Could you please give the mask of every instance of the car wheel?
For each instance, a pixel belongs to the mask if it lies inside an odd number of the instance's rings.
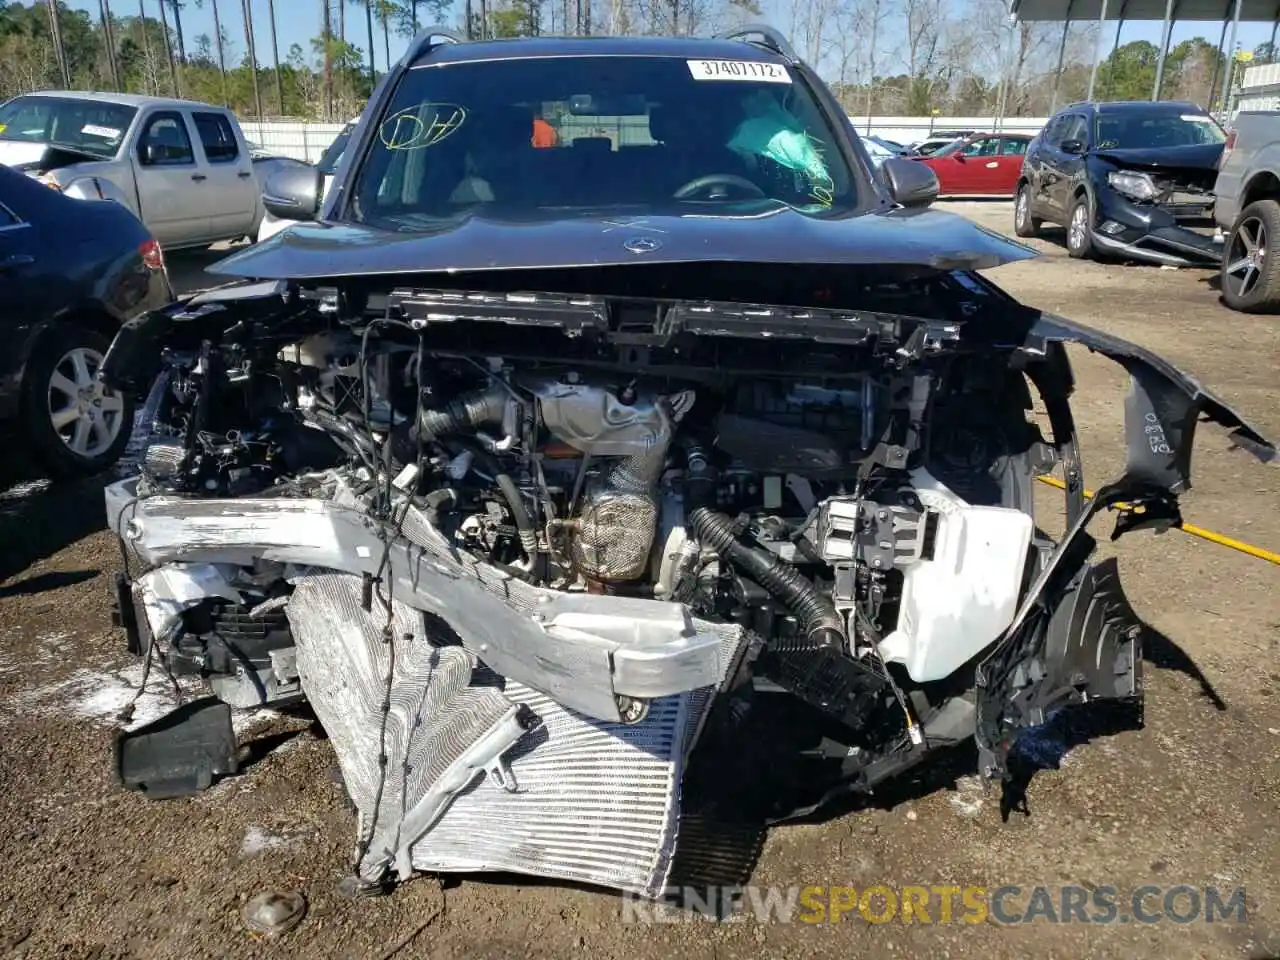
[[[1033,238],[1038,236],[1043,221],[1031,215],[1030,201],[1031,189],[1029,184],[1024,183],[1018,189],[1015,200],[1015,221],[1014,228],[1016,236],[1023,238]]]
[[[1067,232],[1067,247],[1069,255],[1074,258],[1083,259],[1091,257],[1095,253],[1092,239],[1093,219],[1092,207],[1088,196],[1083,194],[1075,201],[1068,219]]]
[[[92,330],[70,325],[60,327],[37,348],[26,368],[22,390],[22,422],[33,453],[52,477],[63,478],[91,475],[105,470],[120,458],[130,439],[135,408],[132,397],[104,388],[96,378],[109,344],[104,336]]]
[[[1242,312],[1274,312],[1280,305],[1280,262],[1271,247],[1280,237],[1280,204],[1276,200],[1264,199],[1250,204],[1241,211],[1224,244],[1224,253],[1220,275],[1222,298],[1229,308]]]

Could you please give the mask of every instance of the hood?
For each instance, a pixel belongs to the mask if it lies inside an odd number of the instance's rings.
[[[853,214],[820,219],[783,206],[761,209],[757,203],[751,213],[738,206],[735,213],[640,216],[589,214],[538,221],[497,220],[475,215],[436,222],[412,233],[398,233],[357,224],[303,223],[208,267],[209,273],[246,278],[314,280],[363,275],[711,262],[920,265],[941,270],[983,269],[1036,256],[1036,251],[953,214],[932,210]]]
[[[1216,166],[1224,148],[1224,144],[1212,144],[1154,148],[1106,149],[1095,150],[1094,155],[1120,166],[1134,169],[1153,170],[1158,169],[1172,172],[1176,170],[1216,171]]]
[[[0,163],[18,170],[43,172],[81,162],[101,162],[102,157],[63,146],[42,142],[7,140],[0,139]]]

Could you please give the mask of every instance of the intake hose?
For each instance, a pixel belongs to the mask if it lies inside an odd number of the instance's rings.
[[[685,500],[692,508],[687,516],[698,542],[720,554],[762,586],[797,615],[805,635],[814,646],[844,649],[844,634],[842,624],[833,603],[796,569],[765,550],[748,546],[739,540],[731,518],[704,505],[714,487],[715,470],[699,446],[692,444],[688,446],[688,462],[685,475]]]
[[[446,435],[472,432],[482,424],[502,420],[510,394],[503,386],[497,385],[460,395],[442,408],[421,410],[417,419],[419,436],[423,442],[429,442]]]
[[[537,539],[532,520],[525,506],[520,491],[509,474],[500,473],[495,476],[495,481],[503,494],[511,510],[521,544],[530,562],[535,560],[537,553]]]

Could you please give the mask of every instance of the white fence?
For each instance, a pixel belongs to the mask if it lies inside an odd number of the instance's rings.
[[[869,126],[867,117],[850,117],[860,134],[869,132],[897,142],[910,142],[925,139],[934,131],[969,130],[1035,134],[1043,127],[1046,118],[1006,118],[998,124],[993,117],[871,117]],[[246,138],[262,147],[279,154],[315,163],[345,124],[339,123],[324,123],[277,121],[241,121]]]
[[[874,116],[870,118],[855,115],[850,118],[859,133],[870,133],[898,143],[909,143],[925,139],[933,135],[934,131],[972,130],[980,132],[994,132],[1036,134],[1043,128],[1048,118],[1008,117],[998,121],[992,116],[976,117],[910,117]]]
[[[324,151],[342,130],[344,123],[326,123],[271,121],[263,122],[242,120],[240,124],[248,140],[274,153],[313,163],[318,161]]]

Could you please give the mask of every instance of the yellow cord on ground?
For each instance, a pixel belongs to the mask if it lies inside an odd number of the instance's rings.
[[[1258,547],[1194,525],[1184,523],[1180,528],[1185,533],[1212,542],[1216,543],[1245,554],[1280,565],[1280,554]],[[1064,482],[1054,477],[1040,476],[1036,478],[1046,484],[1065,490],[1066,486]],[[1134,509],[1129,504],[1119,503],[1115,505],[1117,509],[1126,510]],[[1083,495],[1091,500],[1094,495],[1093,491],[1085,490]]]

